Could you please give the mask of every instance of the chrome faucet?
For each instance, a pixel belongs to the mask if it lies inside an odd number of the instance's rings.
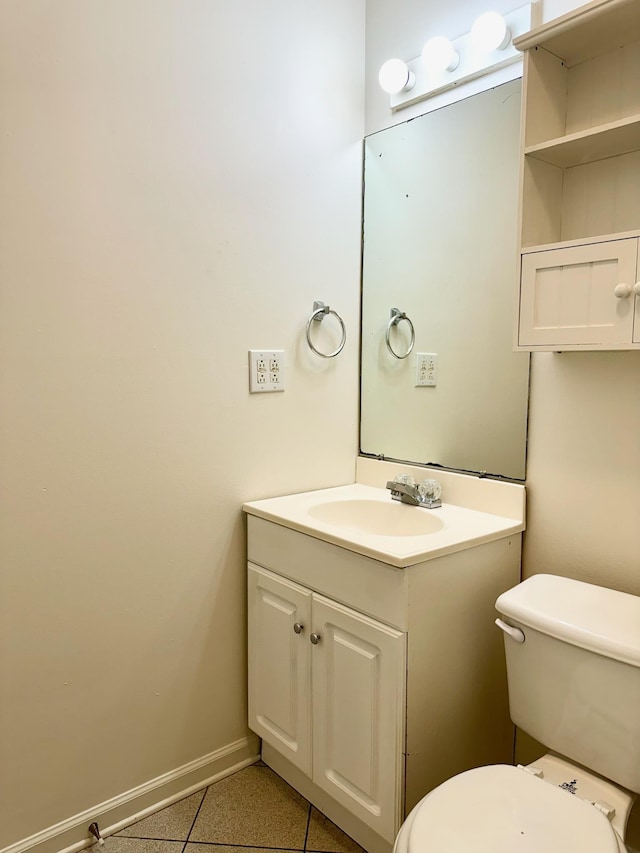
[[[387,482],[386,488],[390,490],[392,499],[414,506],[418,506],[431,509],[437,508],[441,506],[439,483],[433,480],[429,480],[417,485],[410,483],[395,480]],[[429,488],[432,483],[439,487],[435,491],[433,487]]]

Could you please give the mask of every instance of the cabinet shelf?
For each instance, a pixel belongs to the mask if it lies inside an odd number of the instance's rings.
[[[540,46],[562,59],[567,67],[571,67],[600,54],[618,47],[622,39],[626,44],[640,40],[640,17],[638,13],[636,0],[594,0],[584,6],[536,28],[514,40],[514,45],[521,51]]]
[[[635,114],[627,118],[608,123],[583,131],[564,136],[526,147],[524,154],[562,168],[568,168],[632,152],[640,149],[640,114]]]
[[[607,234],[600,234],[589,237],[588,242],[583,238],[538,244],[524,245],[521,250],[522,255],[556,250],[557,249],[571,248],[583,245],[587,242],[591,244],[603,243],[605,242],[609,243],[614,241],[637,237],[640,237],[640,230],[636,229],[623,232],[619,232]]]

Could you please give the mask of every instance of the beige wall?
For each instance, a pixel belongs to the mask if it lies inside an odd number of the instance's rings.
[[[528,467],[528,523],[524,551],[524,570],[526,575],[542,572],[560,574],[640,595],[640,575],[638,564],[640,552],[640,528],[637,517],[640,493],[640,352],[613,353],[536,353],[532,364]]]
[[[2,491],[0,602],[0,848],[245,736],[245,542],[240,507],[243,500],[352,481],[357,448],[358,314],[361,140],[363,132],[364,0],[232,0],[4,0],[0,6],[0,407]],[[343,355],[327,363],[310,354],[301,337],[315,298],[329,303],[343,315],[349,336]],[[286,349],[287,388],[284,394],[249,396],[247,350],[266,347]]]
[[[525,575],[543,572],[561,574],[640,595],[638,556],[640,552],[640,527],[637,521],[637,508],[640,504],[640,352],[622,353],[539,353],[532,356],[532,367],[527,478],[528,526],[525,536],[523,567]],[[367,134],[409,118],[412,111],[420,112],[420,106],[391,115],[386,97],[377,84],[377,70],[384,60],[396,55],[406,59],[416,57],[427,37],[440,33],[455,37],[467,31],[473,17],[486,9],[486,0],[432,0],[427,8],[417,0],[403,0],[392,5],[383,0],[367,0],[366,129]],[[541,20],[550,20],[582,4],[573,0],[543,0]],[[640,849],[640,807],[635,807],[628,841]],[[503,0],[492,4],[497,11],[508,11],[519,4]],[[519,759],[528,761],[533,757],[524,742]]]

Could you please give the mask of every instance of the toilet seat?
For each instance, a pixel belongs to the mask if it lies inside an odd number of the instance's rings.
[[[572,794],[542,780],[523,769],[507,765],[492,765],[465,772],[448,780],[430,793],[416,806],[407,820],[403,839],[398,838],[397,851],[406,845],[407,853],[426,853],[431,850],[446,853],[530,853],[571,851],[578,850],[582,853],[620,853],[625,847],[608,820],[598,809]]]

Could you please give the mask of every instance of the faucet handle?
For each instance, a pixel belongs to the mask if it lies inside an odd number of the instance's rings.
[[[418,485],[418,492],[423,500],[435,501],[440,500],[442,492],[442,487],[440,482],[434,479],[424,479]]]
[[[411,474],[407,473],[401,473],[396,476],[392,482],[410,486],[415,485],[415,479]]]

